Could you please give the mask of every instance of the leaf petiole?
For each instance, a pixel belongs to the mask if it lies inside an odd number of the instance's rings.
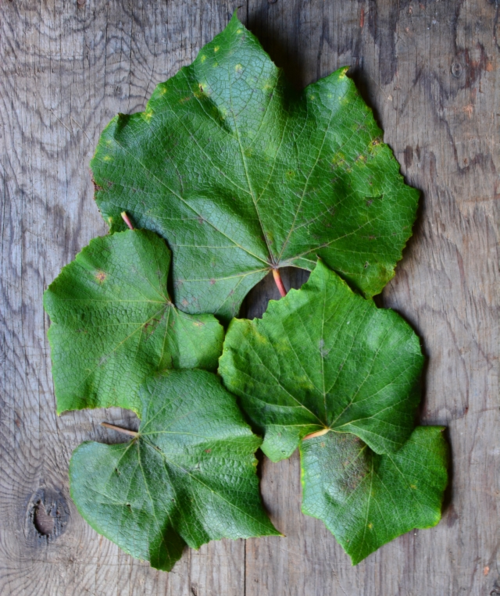
[[[281,296],[282,297],[286,296],[287,292],[283,284],[279,271],[279,269],[273,269],[272,271],[274,280],[279,291]]]
[[[329,428],[325,428],[321,430],[311,433],[307,435],[303,438],[304,441],[309,439],[325,435],[326,434],[332,429]]]
[[[134,230],[134,227],[128,215],[124,210],[121,214],[122,219],[123,219],[129,228],[130,230]]]
[[[123,428],[106,422],[101,422],[101,426],[132,436],[135,438],[139,436],[138,432]]]

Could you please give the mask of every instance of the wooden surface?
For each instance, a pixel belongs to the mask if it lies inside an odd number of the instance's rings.
[[[498,0],[323,0],[163,0],[0,0],[1,293],[0,486],[0,595],[72,595],[273,596],[334,595],[355,596],[500,596],[500,439],[498,381],[498,202],[500,198],[500,75],[500,5]],[[240,16],[297,86],[302,86],[346,64],[380,122],[409,182],[423,191],[419,220],[396,276],[384,293],[383,304],[401,312],[421,334],[428,358],[422,421],[448,425],[453,457],[452,479],[443,520],[434,530],[416,531],[397,539],[354,568],[321,522],[300,514],[300,483],[298,454],[277,465],[262,461],[262,492],[274,522],[287,538],[213,543],[186,553],[170,574],[158,572],[124,554],[82,521],[68,495],[67,465],[72,449],[85,439],[119,440],[98,426],[105,419],[127,425],[135,422],[124,412],[76,412],[56,418],[42,294],[47,285],[90,239],[107,231],[94,204],[88,164],[102,128],[115,113],[141,110],[154,87],[193,60],[199,48],[221,30],[238,4]],[[265,280],[246,300],[249,315],[259,314],[275,289]],[[294,273],[291,282],[299,284],[303,274]]]

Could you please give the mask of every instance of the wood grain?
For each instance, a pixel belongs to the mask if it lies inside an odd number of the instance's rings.
[[[348,2],[313,0],[184,1],[109,0],[5,0],[0,3],[1,290],[0,489],[0,594],[5,595],[119,595],[160,594],[180,596],[295,596],[332,594],[350,596],[471,596],[500,595],[500,446],[498,386],[498,204],[500,197],[499,107],[500,4],[494,0],[359,0]],[[129,557],[85,525],[68,496],[67,467],[72,449],[83,440],[121,441],[116,433],[99,427],[103,419],[132,429],[137,420],[122,410],[78,412],[56,417],[42,295],[47,285],[88,241],[106,230],[94,204],[88,164],[103,126],[115,113],[141,110],[155,85],[194,59],[198,49],[220,31],[238,5],[243,19],[298,88],[344,65],[352,66],[351,73],[378,118],[410,184],[422,189],[422,205],[416,229],[393,281],[384,292],[383,304],[405,315],[422,337],[428,359],[422,421],[447,425],[453,456],[453,476],[443,520],[435,529],[409,533],[386,546],[354,568],[323,524],[300,513],[300,468],[297,454],[281,464],[261,463],[263,497],[274,521],[287,538],[212,543],[196,551],[187,551],[169,575]],[[245,307],[249,317],[259,315],[277,291],[268,279],[248,296]],[[285,284],[299,286],[306,276],[298,271],[284,275]]]

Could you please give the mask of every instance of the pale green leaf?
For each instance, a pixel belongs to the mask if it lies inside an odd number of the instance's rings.
[[[51,347],[54,381],[58,412],[82,408],[118,406],[138,411],[137,390],[147,375],[171,368],[203,368],[215,371],[222,346],[224,329],[212,315],[189,316],[175,308],[166,289],[170,263],[170,252],[162,239],[152,232],[136,230],[93,239],[61,273],[45,292],[44,306],[52,321],[48,334]]]
[[[397,453],[378,455],[354,435],[329,432],[325,435],[304,440],[300,445],[303,492],[302,512],[322,520],[356,564],[390,540],[415,528],[422,529],[431,527],[439,523],[444,490],[447,484],[447,445],[442,433],[443,427],[417,427],[403,447]]]

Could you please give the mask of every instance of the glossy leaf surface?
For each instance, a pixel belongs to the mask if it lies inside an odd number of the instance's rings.
[[[125,229],[120,213],[126,210],[137,227],[154,230],[166,238],[174,254],[175,303],[188,313],[216,313],[227,320],[236,314],[246,293],[273,268],[292,266],[312,270],[318,256],[368,297],[378,293],[392,277],[415,218],[419,192],[405,185],[391,150],[382,140],[382,133],[344,68],[308,86],[301,94],[293,90],[256,39],[234,15],[226,29],[202,49],[195,61],[155,90],[143,113],[116,116],[104,130],[91,165],[96,186],[96,201],[112,231]]]
[[[75,450],[70,463],[70,479],[71,495],[80,513],[95,530],[114,542],[132,556],[149,561],[154,568],[169,570],[180,557],[185,544],[196,549],[208,541],[224,538],[234,539],[279,534],[268,519],[261,502],[254,454],[261,441],[246,424],[233,396],[224,389],[216,375],[200,370],[170,371],[164,376],[148,379],[141,390],[142,419],[137,437],[127,444],[107,445],[91,442],[83,444]]]

